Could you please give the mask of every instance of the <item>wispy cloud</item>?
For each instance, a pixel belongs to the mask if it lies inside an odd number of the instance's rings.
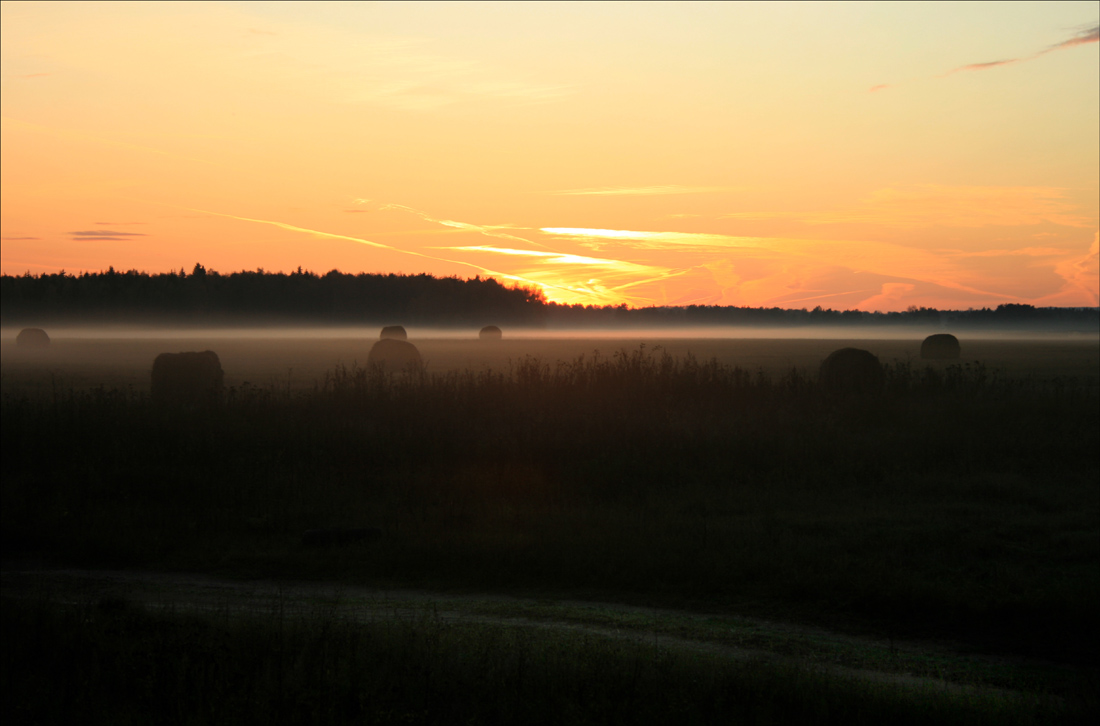
[[[916,228],[932,226],[974,228],[993,226],[1030,226],[1048,223],[1067,227],[1088,228],[1095,225],[1095,219],[1081,212],[1077,206],[1066,198],[1065,190],[1053,187],[1016,187],[958,186],[924,184],[884,188],[873,191],[857,204],[846,209],[810,212],[745,211],[723,214],[720,218],[752,220],[790,219],[816,225],[843,224],[862,224]]]
[[[627,292],[632,288],[659,280],[665,280],[684,274],[685,270],[608,258],[598,258],[568,253],[504,248],[485,245],[446,248],[455,252],[471,254],[491,254],[514,258],[521,262],[520,274],[526,279],[536,282],[554,301],[568,303],[599,304],[628,304],[643,305],[651,303],[652,299]]]
[[[553,228],[541,228],[540,231],[554,235],[591,238],[627,239],[647,239],[663,234],[657,232],[587,228],[573,228],[555,227]]]
[[[1093,240],[1087,252],[1069,256],[1055,266],[1055,272],[1062,277],[1065,283],[1059,294],[1052,296],[1049,301],[1042,301],[1052,305],[1067,304],[1075,305],[1079,303],[1065,301],[1061,299],[1076,300],[1083,293],[1093,306],[1100,304],[1100,230],[1094,234]]]
[[[1082,45],[1100,42],[1100,25],[1085,26],[1070,38],[1028,55],[1012,58],[966,64],[950,70],[937,76],[941,78],[964,72],[981,71],[1033,60],[1049,53]],[[872,93],[879,92],[896,86],[898,84],[877,84],[867,90]]]
[[[148,236],[147,234],[104,229],[94,230],[74,231],[69,233],[72,237],[72,241],[129,241],[135,238]]]
[[[388,251],[469,267],[480,273],[528,286],[544,287],[543,283],[514,274],[493,269],[465,260],[451,259],[429,254],[415,250],[397,247],[360,237],[329,232],[299,226],[274,220],[258,219],[201,209],[183,208],[191,211],[213,216],[272,226],[289,231],[301,233],[316,237],[349,241]]]
[[[572,189],[552,191],[546,193],[558,196],[650,196],[696,194],[717,193],[737,190],[737,187],[703,186],[660,185],[654,186],[628,187],[603,187]]]
[[[916,289],[916,285],[911,283],[887,282],[882,284],[880,292],[865,299],[860,304],[860,308],[868,310],[892,310],[902,307],[905,298]]]
[[[39,240],[42,238],[36,237],[23,237],[9,236],[0,237],[0,240],[7,241],[32,241]]]
[[[440,218],[406,206],[372,204],[368,211],[390,213],[381,219],[390,234],[409,239],[440,233],[460,235],[461,242],[448,247],[424,247],[430,236],[409,245],[303,227],[278,221],[196,210],[208,214],[272,226],[314,237],[354,241],[377,249],[464,266],[478,273],[541,289],[550,299],[561,303],[650,305],[655,304],[809,305],[893,309],[945,300],[965,306],[992,301],[1027,301],[1055,293],[1061,280],[1067,288],[1088,290],[1097,254],[1085,257],[1070,244],[999,245],[997,250],[923,249],[874,240],[777,237],[742,237],[714,233],[554,226],[525,231],[509,225],[473,223]],[[1035,283],[1035,270],[1046,270],[1049,282]],[[410,215],[416,222],[395,227],[402,215]],[[994,274],[987,269],[990,259],[998,260]]]
[[[716,249],[731,250],[742,247],[757,247],[762,239],[754,237],[743,237],[717,234],[600,229],[576,228],[542,228],[541,231],[551,235],[578,238],[579,243],[586,247],[597,248],[620,242],[638,250],[712,250]]]
[[[549,234],[574,238],[584,247],[613,250],[619,259],[636,260],[643,254],[652,267],[667,259],[678,267],[688,260],[697,271],[708,270],[711,276],[722,276],[741,285],[744,271],[756,268],[756,284],[760,286],[765,279],[772,289],[788,289],[782,281],[799,271],[841,267],[851,273],[890,278],[904,277],[915,283],[925,283],[971,295],[998,295],[984,289],[980,277],[972,273],[964,263],[963,254],[945,254],[883,242],[837,239],[826,240],[793,238],[741,237],[720,234],[572,228],[543,228]],[[825,290],[803,290],[803,294],[781,302],[789,303],[819,295],[826,295]],[[731,261],[741,272],[734,273],[714,265],[721,261]],[[1037,249],[1014,251],[1019,256],[1040,256]]]
[[[1015,59],[1011,59],[985,62],[970,64],[958,67],[950,71],[946,75],[965,71],[982,70],[988,69],[1020,62],[1030,58],[1019,58]]]
[[[838,292],[832,292],[795,298],[785,298],[782,303],[787,306],[812,302],[820,303],[827,300],[841,298],[848,298],[858,295],[863,295],[875,291],[872,289],[857,289],[855,290],[846,290]],[[915,285],[905,285],[906,288],[911,289],[915,288]]]
[[[382,210],[393,210],[406,212],[414,215],[425,221],[453,228],[476,233],[491,237],[513,241],[545,248],[546,246],[538,242],[513,234],[509,230],[517,229],[510,225],[481,225],[460,221],[438,218],[418,209],[403,205],[390,203],[382,203],[378,208]],[[359,205],[369,204],[372,200],[364,199],[356,199],[355,203]]]
[[[472,252],[483,252],[515,256],[539,258],[547,262],[562,265],[578,265],[601,266],[623,271],[644,269],[645,266],[613,259],[596,258],[565,253],[530,250],[522,250],[484,246],[464,246],[460,247],[439,248],[459,251]]]
[[[1029,247],[1017,249],[1004,249],[986,250],[975,252],[959,252],[957,256],[974,257],[988,257],[997,258],[1011,256],[1038,257],[1052,257],[1063,256],[1067,254],[1068,250],[1048,247]]]
[[[1042,52],[1045,53],[1060,49],[1091,43],[1100,42],[1100,24],[1084,28],[1071,38],[1051,46]]]
[[[630,288],[654,280],[671,278],[682,274],[683,270],[608,257],[595,257],[557,248],[567,244],[547,244],[523,235],[525,229],[507,224],[479,224],[437,217],[425,211],[403,205],[390,203],[376,203],[366,199],[356,199],[355,204],[362,206],[374,203],[379,211],[403,212],[445,228],[441,230],[390,232],[386,235],[458,233],[473,234],[509,242],[507,246],[488,244],[429,248],[449,252],[451,257],[458,255],[464,260],[477,259],[477,255],[491,255],[501,261],[493,267],[507,267],[508,273],[492,272],[488,273],[540,287],[550,299],[559,302],[593,304],[649,304],[650,299],[629,293]],[[584,247],[596,247],[595,238],[584,237],[590,231],[559,227],[560,234],[539,231]],[[606,234],[614,231],[600,230]]]
[[[76,231],[70,232],[71,235],[78,236],[88,236],[107,235],[121,237],[148,236],[142,233],[107,230],[87,230],[83,231]]]
[[[925,184],[880,189],[873,192],[853,209],[801,215],[805,222],[815,224],[860,223],[908,227],[940,226],[949,227],[1021,226],[1048,223],[1072,227],[1092,227],[1096,221],[1079,213],[1075,205],[1066,199],[1064,190],[1051,187],[1012,187],[956,186]]]
[[[969,64],[958,67],[948,72],[945,76],[961,72],[985,70],[1001,66],[1033,60],[1051,52],[1091,43],[1100,42],[1100,25],[1083,29],[1067,40],[1057,43],[1030,55],[1007,59]]]
[[[801,218],[808,215],[803,212],[791,212],[783,211],[779,212],[763,211],[750,211],[748,212],[731,212],[720,215],[719,218],[724,219],[735,219],[758,220],[773,219],[796,218]]]

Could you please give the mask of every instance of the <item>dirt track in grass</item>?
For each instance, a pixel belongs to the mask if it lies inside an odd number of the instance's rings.
[[[382,589],[336,583],[231,580],[191,574],[131,571],[49,569],[6,567],[0,573],[3,599],[15,598],[79,605],[114,603],[172,613],[196,612],[232,616],[325,618],[367,623],[401,622],[483,626],[559,633],[564,637],[597,637],[650,646],[656,651],[706,654],[739,662],[803,669],[831,677],[888,684],[916,691],[934,691],[1026,701],[1055,697],[990,683],[1018,680],[1010,674],[1042,670],[1048,679],[1060,666],[1020,659],[974,654],[947,643],[885,640],[836,632],[816,627],[733,616],[638,607],[620,604],[509,596],[487,593],[459,594],[403,589]]]

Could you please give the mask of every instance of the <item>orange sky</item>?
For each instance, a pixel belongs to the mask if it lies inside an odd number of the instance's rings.
[[[697,304],[897,310],[913,305],[963,309],[1018,301],[1039,305],[1096,306],[1100,292],[1100,72],[1097,3],[482,4],[478,3],[2,3],[2,186],[0,268],[6,274],[134,268],[151,272],[205,265],[223,272],[250,269],[486,275],[542,288],[550,300],[599,304]]]

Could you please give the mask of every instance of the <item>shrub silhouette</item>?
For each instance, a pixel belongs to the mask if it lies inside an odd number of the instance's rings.
[[[383,338],[373,345],[368,356],[368,364],[377,365],[388,371],[419,370],[423,364],[419,351],[414,345],[406,341],[392,338]]]
[[[829,391],[845,393],[874,393],[882,390],[885,380],[884,371],[877,357],[868,351],[854,348],[842,348],[828,355],[821,364],[819,378],[822,387]]]
[[[479,333],[479,339],[484,340],[500,340],[502,337],[502,332],[500,328],[496,326],[485,326]]]
[[[222,395],[224,375],[217,353],[208,350],[200,352],[161,353],[154,361],[151,379],[151,397],[156,403],[189,407],[207,407],[216,404]]]
[[[390,339],[401,340],[407,340],[407,334],[403,326],[398,325],[396,326],[386,326],[382,328],[380,335],[380,340]]]
[[[922,359],[959,359],[961,351],[959,340],[952,334],[935,334],[925,338],[921,346],[920,355]]]
[[[51,342],[49,337],[45,331],[39,328],[27,328],[22,330],[17,336],[16,343],[18,347],[37,348],[44,348],[49,346]]]

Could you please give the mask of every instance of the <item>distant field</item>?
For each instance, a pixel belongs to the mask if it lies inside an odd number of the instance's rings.
[[[194,333],[167,332],[161,337],[95,337],[55,334],[49,350],[29,352],[14,347],[15,330],[5,330],[0,340],[0,391],[9,392],[15,387],[46,391],[55,386],[80,389],[96,387],[147,390],[152,361],[159,353],[211,349],[219,354],[229,387],[249,384],[298,390],[312,388],[337,366],[364,365],[375,337],[335,331],[323,336],[302,337],[261,332],[233,338],[233,331]],[[920,339],[808,339],[623,337],[515,338],[489,342],[451,337],[417,338],[414,333],[410,338],[424,357],[429,373],[456,370],[508,370],[510,365],[532,355],[547,364],[575,361],[579,356],[610,358],[620,351],[663,350],[678,358],[691,355],[701,362],[716,358],[720,363],[779,377],[794,368],[815,376],[821,359],[834,349],[850,346],[868,349],[886,363],[898,361],[944,368],[951,363],[922,361],[919,356]],[[994,373],[1012,377],[1073,377],[1093,388],[1100,383],[1100,339],[965,339],[960,363],[980,361]]]

